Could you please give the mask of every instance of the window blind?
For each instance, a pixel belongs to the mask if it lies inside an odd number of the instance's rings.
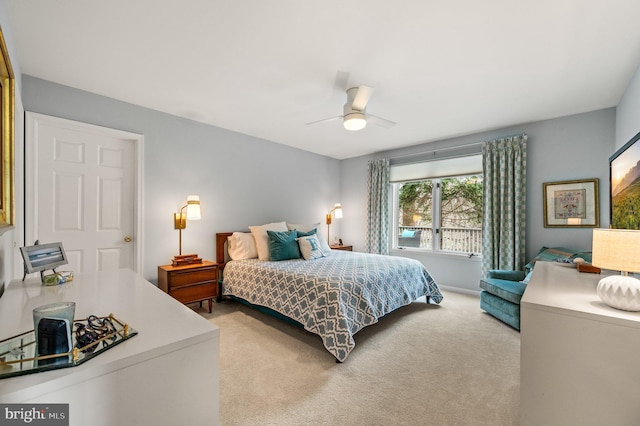
[[[402,182],[420,180],[434,178],[440,178],[454,176],[461,176],[482,173],[482,154],[472,155],[427,161],[423,161],[405,164],[393,165],[390,168],[390,182]]]

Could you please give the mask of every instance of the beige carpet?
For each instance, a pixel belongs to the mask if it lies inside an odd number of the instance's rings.
[[[220,417],[222,425],[511,425],[518,424],[519,400],[519,333],[480,310],[478,297],[446,291],[440,306],[416,302],[385,317],[379,323],[364,329],[355,336],[356,346],[344,363],[338,364],[324,348],[319,337],[232,301],[215,304],[213,314],[197,309],[201,314],[220,328]]]

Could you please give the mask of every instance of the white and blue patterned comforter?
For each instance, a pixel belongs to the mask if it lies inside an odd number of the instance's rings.
[[[423,296],[429,296],[433,302],[440,303],[443,298],[436,283],[422,264],[414,259],[334,250],[330,256],[308,261],[301,259],[282,261],[261,261],[256,259],[227,262],[224,271],[223,294],[238,297],[256,305],[267,307],[300,323],[307,330],[320,336],[326,349],[340,361],[344,361],[355,345],[353,335],[366,326],[376,323],[382,316]]]

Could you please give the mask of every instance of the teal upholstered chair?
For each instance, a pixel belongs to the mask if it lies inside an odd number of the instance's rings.
[[[523,271],[501,270],[489,270],[486,277],[480,281],[480,286],[483,290],[480,295],[480,307],[488,313],[516,329],[520,331],[520,301],[527,285],[527,273]]]
[[[525,271],[501,270],[489,270],[486,277],[480,280],[481,293],[480,298],[480,307],[486,312],[516,329],[520,331],[520,301],[525,291],[536,261],[547,261],[572,262],[575,258],[580,257],[591,263],[591,253],[579,251],[562,247],[554,248],[543,247],[537,255],[525,267]]]

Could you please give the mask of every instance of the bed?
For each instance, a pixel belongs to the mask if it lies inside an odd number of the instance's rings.
[[[339,362],[343,362],[355,346],[354,335],[363,328],[376,323],[383,316],[423,296],[427,296],[427,302],[440,303],[443,297],[437,285],[425,267],[418,261],[405,258],[336,250],[332,250],[330,255],[312,260],[298,259],[275,261],[254,259],[229,260],[226,247],[227,240],[233,233],[216,233],[216,260],[222,272],[222,294],[237,299],[242,302],[291,320],[308,331],[321,337],[324,346]]]

